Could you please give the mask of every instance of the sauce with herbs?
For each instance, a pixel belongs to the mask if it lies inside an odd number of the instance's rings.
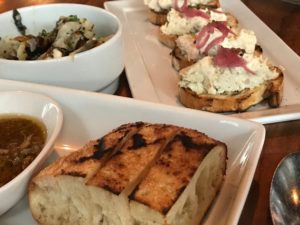
[[[11,114],[5,115],[0,115],[0,187],[6,184],[20,173],[30,164],[43,148],[47,135],[46,128],[44,124],[35,118],[28,116],[22,116]]]

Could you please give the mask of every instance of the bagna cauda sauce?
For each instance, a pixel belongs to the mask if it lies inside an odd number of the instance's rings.
[[[45,143],[47,136],[47,130],[45,126],[41,121],[36,118],[29,116],[25,115],[13,114],[4,114],[0,116],[0,187],[4,185],[10,181],[14,178],[20,173],[32,162],[42,149]]]

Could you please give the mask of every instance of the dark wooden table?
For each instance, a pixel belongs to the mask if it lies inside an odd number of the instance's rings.
[[[270,184],[274,170],[281,159],[290,152],[300,151],[300,120],[292,121],[265,125],[266,129],[266,139],[261,156],[250,191],[238,225],[272,225],[269,210],[269,192]],[[281,38],[300,56],[300,6],[293,5],[277,0],[243,0],[244,3]],[[63,2],[88,4],[96,6],[103,7],[104,0],[75,0],[71,1],[61,0],[0,0],[0,13],[14,8],[18,8],[29,5],[42,4],[48,3]],[[127,97],[131,97],[131,93],[127,81],[125,72],[123,72],[119,88],[116,94]]]

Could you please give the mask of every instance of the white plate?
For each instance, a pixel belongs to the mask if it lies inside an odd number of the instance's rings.
[[[197,129],[211,136],[224,142],[228,145],[228,166],[226,178],[224,184],[205,221],[205,225],[214,225],[237,224],[239,217],[247,196],[262,148],[265,136],[265,129],[261,124],[222,115],[165,105],[166,104],[153,103],[126,98],[90,92],[80,91],[42,85],[26,83],[14,81],[0,80],[0,90],[4,91],[15,90],[30,90],[36,92],[45,94],[56,100],[62,107],[64,114],[64,125],[56,144],[56,148],[61,155],[71,150],[77,149],[89,140],[101,137],[104,134],[121,124],[136,121],[143,121],[175,124],[181,126]],[[7,213],[0,217],[0,225],[15,225],[22,224],[31,225],[35,224],[28,209],[27,199],[23,199],[18,205]]]
[[[159,27],[151,24],[147,19],[147,7],[143,5],[143,1],[130,0],[128,1],[123,1],[105,2],[104,6],[109,11],[115,14],[122,21],[124,28],[125,50],[125,63],[126,71],[133,97],[138,99],[172,105],[182,106],[178,101],[177,96],[178,88],[177,90],[178,77],[177,72],[171,67],[170,49],[162,45],[157,38]],[[254,107],[249,111],[262,112],[259,113],[240,115],[246,118],[259,118],[258,120],[263,123],[268,123],[291,119],[296,117],[294,115],[285,117],[281,115],[289,114],[300,111],[300,78],[299,74],[300,68],[300,57],[294,52],[272,31],[239,0],[223,0],[221,4],[225,11],[229,12],[236,16],[243,27],[254,30],[257,35],[259,44],[261,45],[266,55],[277,65],[285,67],[284,96],[281,109],[277,110],[269,110],[267,104],[263,103]]]

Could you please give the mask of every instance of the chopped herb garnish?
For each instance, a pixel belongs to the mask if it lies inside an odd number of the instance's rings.
[[[78,19],[77,15],[70,15],[69,17],[68,15],[67,21],[71,21],[78,22],[79,21],[79,17]]]
[[[39,36],[45,37],[48,36],[49,33],[44,29],[40,32]]]

